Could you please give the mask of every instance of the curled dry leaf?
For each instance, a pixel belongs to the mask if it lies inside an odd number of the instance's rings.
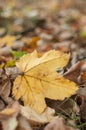
[[[78,78],[81,72],[81,68],[84,63],[82,62],[78,62],[72,66],[64,75],[64,77],[77,83],[78,82]]]
[[[52,99],[58,99],[62,100],[66,97],[68,97],[75,93],[75,92],[78,88],[76,84],[66,79],[57,73],[56,74],[56,69],[59,68],[63,68],[68,63],[70,55],[59,51],[52,50],[48,52],[47,52],[41,57],[39,57],[38,53],[35,51],[30,54],[27,54],[20,58],[20,59],[16,64],[16,65],[20,70],[22,72],[21,75],[16,78],[14,82],[13,91],[12,90],[13,95],[17,100],[21,98],[24,102],[24,105],[28,105],[33,109],[37,111],[38,113],[42,113],[46,107],[45,98],[46,97]]]
[[[18,118],[18,125],[16,129],[14,130],[32,130],[32,129],[28,121],[25,117],[21,116]]]
[[[2,121],[3,130],[15,130],[16,126],[17,128],[18,123],[16,117],[11,117],[13,118],[10,118],[4,121]]]
[[[7,119],[13,116],[15,112],[15,109],[11,108],[8,108],[4,109],[4,110],[0,112],[0,119],[2,120]]]
[[[11,83],[8,77],[2,68],[0,71],[0,96],[1,96],[3,100],[7,102],[11,89]]]
[[[85,84],[86,82],[86,62],[84,61],[80,61],[76,63],[65,73],[64,72],[64,77],[70,80],[80,84]]]
[[[21,115],[22,115],[28,119],[30,119],[28,120],[32,123],[30,124],[38,124],[36,123],[40,124],[44,124],[49,122],[55,118],[54,116],[55,112],[55,110],[48,107],[47,107],[43,113],[41,114],[39,114],[28,106],[23,107],[22,105],[21,108]]]
[[[4,130],[15,130],[16,126],[17,128],[18,122],[16,118],[20,110],[19,104],[16,102],[14,104],[0,112],[0,119],[3,129]]]
[[[14,102],[13,104],[8,106],[8,107],[1,111],[0,112],[0,118],[1,122],[2,120],[6,120],[12,117],[16,117],[20,111],[20,104],[19,106],[18,102]]]

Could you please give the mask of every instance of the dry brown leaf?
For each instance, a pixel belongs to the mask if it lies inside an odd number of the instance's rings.
[[[45,130],[77,130],[71,127],[66,125],[64,119],[63,119],[59,117],[57,117],[57,118],[48,124],[44,129]]]
[[[18,102],[15,102],[11,105],[10,105],[6,108],[4,110],[0,111],[0,120],[3,121],[1,120],[6,120],[10,118],[15,116],[15,118],[18,114],[20,110],[20,104],[19,106]]]
[[[83,86],[82,88],[81,86],[77,92],[77,94],[86,99],[86,86]]]
[[[8,102],[8,98],[10,94],[11,90],[11,83],[8,77],[2,68],[0,71],[0,78],[1,76],[0,81],[0,95],[3,100],[7,102]]]
[[[15,130],[16,126],[17,128],[18,123],[16,117],[11,117],[13,118],[10,118],[4,121],[2,121],[3,130]]]
[[[81,118],[82,120],[86,120],[86,108],[85,110],[86,106],[86,101],[82,99],[82,103],[80,107],[80,112]],[[85,96],[85,98],[86,98],[86,97]]]
[[[37,46],[37,44],[36,44],[38,40],[39,42],[40,38],[38,37],[33,37],[29,43],[29,44],[32,48],[36,48]]]
[[[41,57],[39,59],[38,53],[35,51],[30,54],[27,54],[22,57],[21,58],[16,64],[19,69],[21,70],[22,74],[15,79],[13,89],[13,94],[17,100],[21,98],[23,99],[25,105],[28,105],[33,109],[40,113],[42,113],[46,107],[45,98],[46,97],[52,99],[58,99],[62,100],[66,97],[68,97],[75,93],[76,90],[78,89],[76,84],[64,78],[56,72],[57,67],[58,68],[61,68],[65,66],[68,63],[70,55],[59,51],[52,50],[48,52],[47,52]]]
[[[81,67],[83,66],[84,62],[80,61],[82,62],[78,62],[71,67],[64,75],[64,77],[68,79],[77,83],[78,82],[78,78],[81,72]]]
[[[37,47],[37,41],[41,40],[40,39],[40,37],[36,37],[38,36],[30,38],[24,37],[22,39],[23,42],[28,44],[30,47],[30,48],[34,48],[33,49]]]
[[[14,130],[32,130],[31,126],[30,126],[29,122],[25,117],[21,116],[19,116],[18,119],[18,125],[16,129]]]
[[[7,108],[0,112],[0,119],[3,129],[4,130],[15,130],[16,126],[17,128],[18,122],[16,118],[19,113],[20,109],[20,107],[18,103],[16,101],[15,103]]]
[[[86,70],[84,71],[83,71],[81,75],[81,79],[83,84],[86,84]]]
[[[73,109],[75,105],[75,102],[70,98],[68,98],[62,101],[56,100],[46,99],[46,102],[48,106],[52,108],[58,113],[69,116],[70,114],[71,116],[71,114],[74,109]]]
[[[5,105],[3,101],[2,100],[1,98],[0,100],[0,111],[4,109],[5,107]]]

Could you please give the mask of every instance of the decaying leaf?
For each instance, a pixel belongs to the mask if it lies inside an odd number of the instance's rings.
[[[52,99],[58,99],[62,100],[66,97],[68,97],[75,93],[76,90],[78,89],[76,84],[64,78],[56,72],[57,67],[58,68],[62,68],[68,63],[69,59],[69,54],[66,54],[59,51],[52,50],[48,52],[47,52],[41,57],[39,59],[38,53],[35,51],[30,54],[27,54],[20,58],[20,59],[16,64],[17,66],[20,70],[22,72],[21,75],[16,78],[14,82],[13,90],[13,94],[17,100],[21,98],[24,102],[24,105],[28,105],[35,110],[40,113],[42,113],[46,107],[46,104],[44,98],[46,97]]]

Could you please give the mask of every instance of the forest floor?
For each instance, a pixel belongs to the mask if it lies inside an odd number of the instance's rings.
[[[43,0],[39,1],[33,0],[33,2],[29,1],[18,0],[17,2],[13,1],[2,1],[0,4],[0,130],[80,130],[86,130],[86,14],[82,10],[72,7],[68,7],[67,3],[63,3],[61,7],[56,0]],[[16,101],[16,100],[12,95],[12,91],[14,82],[18,75],[18,69],[16,63],[23,55],[28,53],[31,54],[36,49],[39,53],[39,57],[50,50],[54,50],[58,50],[63,53],[70,54],[70,58],[69,62],[67,66],[63,68],[58,68],[57,72],[63,76],[64,78],[76,83],[78,87],[78,91],[70,97],[63,100],[52,100],[47,98],[45,99],[46,103],[50,110],[47,111],[41,114],[38,114],[33,110],[28,107],[22,105],[25,103],[20,99]],[[65,91],[64,94],[65,96]]]

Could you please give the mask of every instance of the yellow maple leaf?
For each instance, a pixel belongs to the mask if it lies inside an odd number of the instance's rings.
[[[63,67],[68,63],[70,55],[59,51],[52,50],[50,51],[45,53],[43,56],[39,57],[38,53],[35,51],[30,54],[27,54],[20,58],[20,59],[16,64],[16,65],[20,70],[22,73],[23,71],[22,75],[19,76],[15,79],[12,94],[13,92],[13,94],[17,100],[21,98],[24,102],[24,105],[28,105],[35,110],[40,113],[42,113],[46,107],[45,98],[46,97],[52,99],[58,99],[62,100],[66,97],[68,97],[75,93],[76,90],[78,89],[76,84],[66,79],[57,73],[56,74],[56,70],[57,68],[61,68]]]

